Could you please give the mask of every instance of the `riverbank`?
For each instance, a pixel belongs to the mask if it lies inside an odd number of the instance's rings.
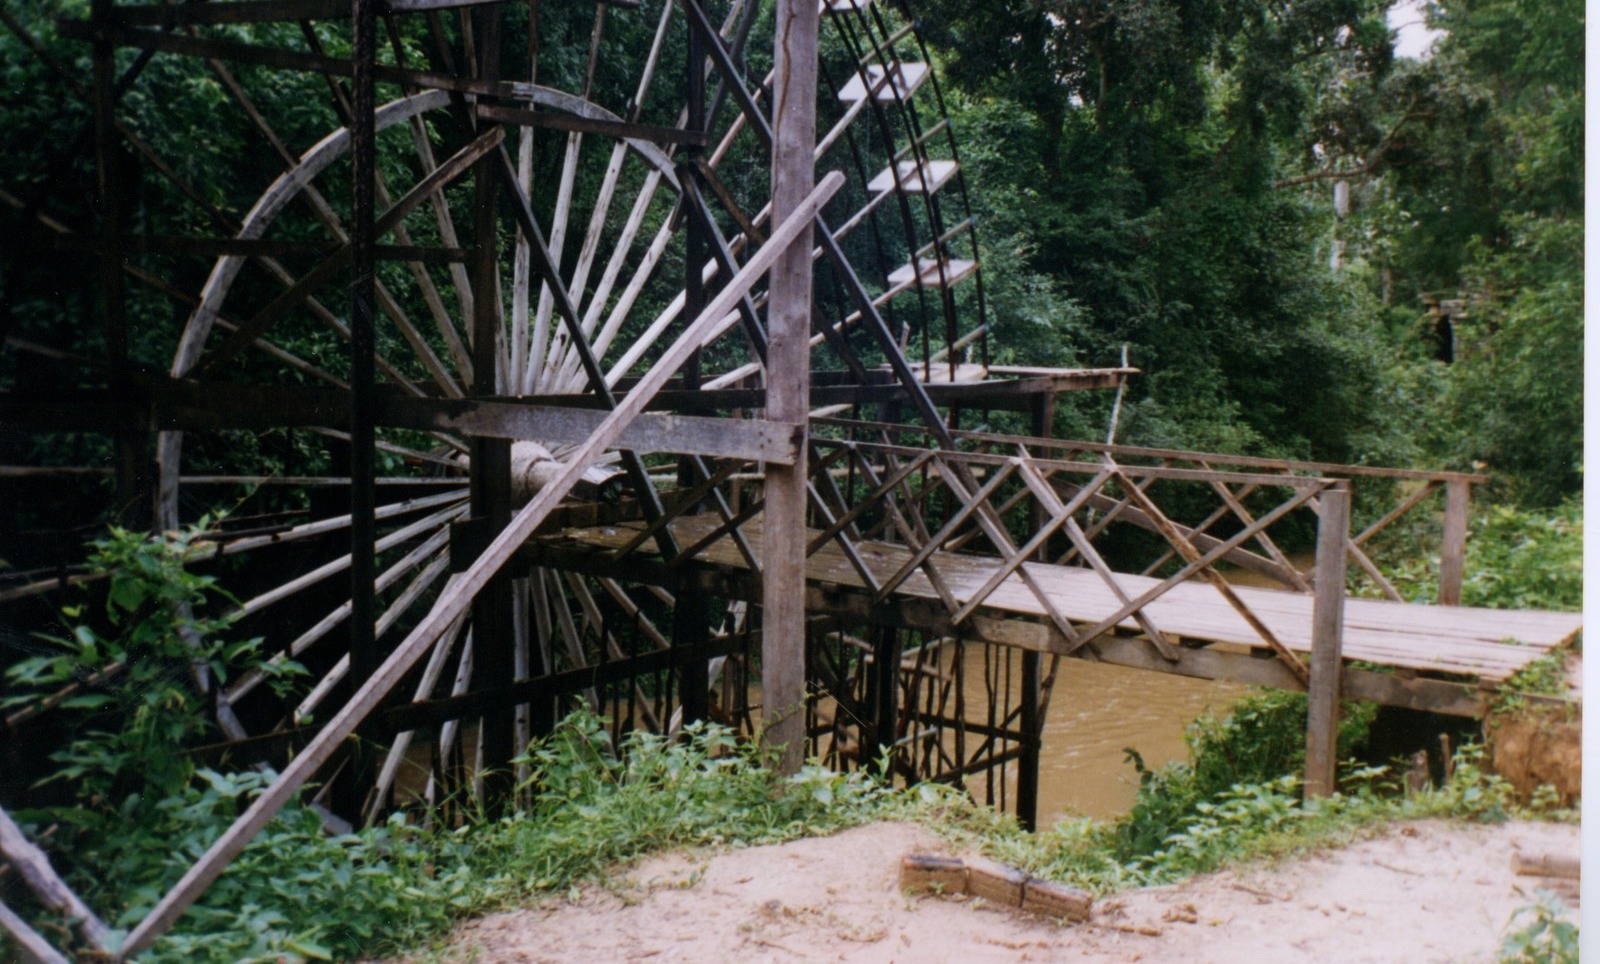
[[[898,884],[899,859],[908,852],[949,852],[949,845],[923,827],[905,823],[874,823],[828,836],[718,853],[679,852],[651,858],[599,884],[586,885],[534,908],[496,914],[465,924],[428,956],[407,959],[492,962],[673,961],[939,961],[1232,962],[1249,960],[1388,961],[1492,961],[1515,911],[1533,903],[1542,880],[1515,874],[1514,853],[1578,853],[1577,826],[1515,821],[1492,825],[1427,820],[1393,824],[1360,841],[1274,862],[1252,863],[1167,886],[1132,890],[1098,899],[1091,923],[1066,926],[965,900],[905,897]]]

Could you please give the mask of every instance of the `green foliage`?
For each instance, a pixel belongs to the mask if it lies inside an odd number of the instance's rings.
[[[442,928],[469,907],[481,888],[464,865],[441,860],[455,844],[449,836],[424,832],[397,819],[384,826],[341,837],[325,833],[320,815],[296,799],[266,827],[166,937],[144,959],[155,961],[262,961],[354,955],[359,947],[422,936]],[[93,906],[106,910],[113,926],[132,927],[274,777],[271,773],[222,774],[201,770],[191,785],[120,822],[109,821],[72,851],[70,880]]]
[[[1570,920],[1570,910],[1556,894],[1540,890],[1535,903],[1519,909],[1508,923],[1508,929],[1522,920],[1523,924],[1507,934],[1499,950],[1499,964],[1577,964],[1580,958],[1579,927]]]
[[[1112,363],[1124,342],[1144,376],[1131,384],[1120,438],[1148,444],[1386,464],[1488,465],[1525,504],[1550,504],[1577,489],[1582,406],[1582,5],[1575,0],[1444,0],[1429,14],[1446,33],[1429,61],[1394,61],[1382,4],[1353,2],[1300,5],[1103,0],[1057,12],[1033,3],[969,4],[931,0],[923,23],[959,96],[955,118],[987,239],[1004,254],[985,267],[1008,280],[1010,298],[996,299],[1001,349],[1038,364]],[[1422,321],[1420,293],[1466,300],[1469,314],[1456,320],[1454,365],[1434,360],[1452,346]],[[1089,396],[1064,399],[1060,430],[1099,434],[1110,402]],[[1349,217],[1334,217],[1327,192],[1344,170],[1355,202]],[[1035,322],[1020,326],[1004,317],[1013,298]],[[1329,268],[1333,243],[1343,250],[1338,271]]]
[[[1583,576],[1583,505],[1578,499],[1572,499],[1549,509],[1521,509],[1511,505],[1492,505],[1475,512],[1470,522],[1462,590],[1462,605],[1491,608],[1575,611],[1581,609]],[[1427,557],[1411,541],[1387,549],[1386,556],[1401,560],[1389,568],[1392,581],[1405,597],[1421,601],[1431,600],[1437,590],[1437,556]]]
[[[1264,690],[1237,701],[1225,717],[1204,716],[1192,723],[1185,734],[1190,759],[1152,771],[1146,768],[1135,750],[1126,751],[1140,776],[1140,789],[1134,806],[1118,826],[1121,852],[1130,857],[1155,853],[1171,836],[1185,831],[1199,820],[1211,818],[1216,807],[1240,787],[1274,786],[1304,768],[1306,701],[1304,694]],[[1375,710],[1370,704],[1346,703],[1341,717],[1338,752],[1344,758],[1363,740]]]
[[[1505,681],[1502,691],[1519,694],[1558,695],[1566,691],[1568,683],[1565,653],[1553,652],[1524,666]]]
[[[630,734],[618,751],[611,747],[601,720],[581,712],[570,717],[529,755],[537,797],[528,814],[481,831],[493,840],[482,856],[518,867],[512,879],[529,891],[557,890],[616,861],[669,845],[773,842],[859,822],[880,812],[889,799],[884,788],[861,775],[844,775],[810,765],[788,781],[759,766],[753,749],[735,739],[731,730],[712,724],[692,724],[680,741],[643,733]]]
[[[455,919],[542,895],[563,895],[575,883],[664,846],[770,843],[829,831],[945,800],[939,792],[898,795],[863,775],[842,775],[811,765],[787,780],[760,765],[754,750],[723,727],[707,723],[688,726],[681,740],[636,734],[615,749],[602,720],[579,712],[534,746],[529,755],[531,805],[499,821],[479,821],[457,828],[420,826],[397,814],[382,826],[338,836],[327,834],[316,812],[297,798],[282,811],[144,959],[155,961],[259,961],[348,958],[402,949],[443,931]],[[162,799],[134,799],[79,828],[71,847],[64,850],[69,882],[116,927],[135,924],[273,777],[269,772],[226,775],[202,769],[189,784]],[[59,813],[23,813],[30,829]]]
[[[57,712],[66,718],[73,736],[52,757],[62,765],[45,781],[69,781],[93,811],[115,810],[127,799],[155,800],[181,791],[193,772],[183,750],[212,729],[208,706],[192,681],[198,676],[221,682],[238,669],[259,669],[280,686],[302,669],[290,660],[271,664],[256,652],[260,640],[230,641],[224,635],[233,618],[200,616],[212,598],[230,599],[211,576],[197,574],[185,567],[192,545],[211,521],[204,518],[195,528],[151,537],[114,527],[90,546],[89,569],[108,575],[102,612],[91,613],[87,602],[61,610],[69,632],[43,638],[50,651],[16,662],[5,670],[10,692],[0,707],[29,706],[76,683],[77,690],[59,701]],[[91,819],[88,811],[78,811],[77,819]]]
[[[979,846],[989,854],[1042,878],[1062,881],[1095,893],[1168,883],[1243,861],[1294,854],[1371,833],[1397,820],[1434,818],[1496,823],[1512,817],[1561,819],[1565,815],[1543,804],[1519,809],[1514,790],[1505,780],[1484,770],[1482,746],[1468,745],[1458,749],[1451,778],[1445,786],[1405,795],[1386,767],[1342,767],[1339,792],[1317,800],[1302,800],[1297,775],[1285,772],[1219,786],[1202,796],[1195,792],[1194,772],[1222,773],[1215,740],[1182,767],[1170,768],[1141,786],[1138,808],[1117,820],[1103,823],[1086,818],[1067,819],[1033,834],[1023,833],[1014,822],[985,811],[948,809],[938,812],[936,827],[959,843]],[[1251,739],[1265,738],[1264,757],[1281,759],[1290,714],[1278,715],[1283,708],[1250,696],[1241,715],[1256,717],[1222,740],[1234,750],[1248,750]],[[1359,722],[1341,737],[1354,738]],[[1227,721],[1212,725],[1227,730]]]
[[[1510,483],[1513,496],[1528,505],[1551,506],[1580,489],[1583,440],[1583,222],[1576,219],[1516,215],[1506,218],[1504,242],[1495,246],[1475,239],[1465,274],[1466,289],[1474,295],[1467,319],[1457,328],[1458,358],[1446,403],[1453,407],[1463,428],[1458,454],[1478,459]]]
[[[1420,815],[1446,815],[1483,823],[1501,823],[1516,812],[1516,790],[1508,781],[1488,769],[1485,762],[1485,752],[1482,744],[1469,744],[1460,748],[1455,755],[1450,779],[1444,787],[1421,794],[1413,805]]]

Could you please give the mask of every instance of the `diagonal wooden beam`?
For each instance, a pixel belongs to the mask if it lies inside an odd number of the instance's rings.
[[[1438,480],[1430,480],[1408,496],[1397,506],[1375,522],[1349,540],[1352,545],[1359,546],[1363,544],[1436,491],[1441,484]]]
[[[19,951],[19,960],[27,964],[68,964],[67,959],[56,950],[21,918],[0,900],[0,934],[4,934]]]
[[[1116,574],[1104,560],[1050,485],[1032,465],[1024,464],[1022,475],[1024,480],[1048,511],[1064,520],[1066,534],[1095,572],[1125,607],[1131,602],[1126,592],[1116,578]],[[1130,612],[1140,627],[1162,656],[1170,661],[1176,661],[1177,651],[1140,606]],[[1105,477],[1103,473],[1084,489],[1097,488],[1104,483]],[[1093,496],[1091,492],[1080,492],[1079,496]],[[1074,503],[1082,505],[1075,497]],[[1085,635],[1084,640],[1094,637]]]
[[[1294,588],[1302,592],[1310,592],[1310,585],[1282,552],[1268,534],[1266,530],[1260,530],[1255,537],[1256,541],[1285,572]],[[1247,526],[1255,521],[1253,516],[1234,493],[1228,485],[1220,481],[1212,481],[1212,486],[1222,499],[1227,507]],[[1209,465],[1202,461],[1200,466],[1210,470]]]
[[[807,555],[813,554],[845,528],[853,525],[856,519],[870,510],[872,506],[901,484],[903,480],[921,469],[936,453],[932,450],[928,450],[892,472],[880,482],[870,482],[874,489],[814,538],[807,548]],[[849,452],[852,459],[863,472],[864,478],[871,473],[871,468],[863,464],[855,444],[846,442],[841,446],[841,450]]]
[[[208,887],[400,681],[487,584],[575,486],[583,474],[699,347],[727,329],[734,301],[750,288],[798,237],[845,180],[843,175],[832,171],[773,234],[771,239],[708,305],[620,403],[591,439],[572,454],[560,474],[535,496],[465,572],[453,592],[443,594],[433,608],[280,775],[212,845],[130,933],[118,958],[123,961],[149,948]]]
[[[1075,637],[1076,631],[1047,592],[1025,566],[1017,571],[1024,583],[1039,602],[1052,623],[1069,640]],[[1010,554],[1017,549],[1002,525],[993,515],[992,508],[981,506],[977,517],[989,538],[999,551]],[[971,499],[976,485],[972,484],[970,472],[962,472],[945,475],[945,483],[957,497],[966,500]],[[966,467],[957,461],[954,465],[961,469]]]
[[[1136,609],[1145,605],[1204,568],[1227,555],[1230,551],[1251,538],[1256,528],[1247,528],[1212,547],[1203,555],[1142,594],[1088,630],[1087,634],[1091,639],[1107,631],[1126,618]],[[1293,497],[1256,521],[1257,528],[1270,525],[1291,511],[1312,500],[1317,492],[1314,488],[1303,488]]]
[[[892,499],[885,498],[883,503],[892,524],[898,529],[902,539],[910,546],[920,545],[927,537],[926,532],[919,532],[904,515]],[[959,602],[946,584],[931,559],[924,564],[923,571],[948,611],[953,612],[959,607]],[[866,460],[862,460],[860,467],[864,478],[876,488],[884,488],[874,471]],[[930,456],[937,457],[937,453],[929,452]],[[897,486],[888,486],[890,491]]]
[[[635,536],[611,553],[614,558],[620,558],[632,552],[685,511],[703,500],[706,494],[729,478],[742,467],[741,462],[727,461],[715,472],[705,476],[693,486],[679,495],[670,507],[664,506],[665,511],[655,519],[648,522]]]
[[[877,578],[861,557],[855,543],[847,533],[841,530],[837,532],[835,537],[842,551],[869,591],[877,594],[880,590]],[[832,512],[822,494],[814,483],[808,480],[806,488],[816,510],[823,522],[832,528],[835,520]]]
[[[29,840],[4,809],[0,807],[0,853],[30,887],[38,900],[51,910],[75,921],[77,930],[92,946],[103,951],[108,949],[109,930],[103,921],[56,874],[46,854]]]
[[[533,214],[531,204],[508,154],[502,147],[498,154],[499,163],[493,165],[511,201],[514,218],[527,244],[533,264],[553,299],[553,306],[566,328],[572,348],[578,355],[590,388],[611,409],[617,409],[618,402],[582,327],[582,321],[543,232]],[[659,500],[642,460],[632,450],[623,450],[623,464],[648,517],[655,518],[662,512]],[[678,554],[678,548],[669,527],[657,532],[657,542],[663,556],[670,558]]]
[[[907,579],[920,566],[951,539],[981,503],[987,500],[1001,484],[1005,482],[1016,469],[1016,465],[1008,465],[993,474],[971,501],[966,502],[951,517],[942,529],[916,550],[896,572],[892,574],[874,594],[874,603],[881,602]],[[953,621],[960,622],[960,616],[955,616]]]
[[[1309,686],[1310,674],[1306,666],[1243,601],[1220,574],[1208,564],[1201,564],[1199,570],[1200,576],[1211,583],[1230,605],[1272,649],[1303,685]],[[1141,508],[1157,526],[1163,535],[1189,563],[1196,564],[1203,556],[1146,495],[1132,485],[1118,468],[1116,474],[1140,503]],[[1114,462],[1106,455],[1107,463],[1114,466]],[[1264,524],[1255,530],[1265,529]]]
[[[1004,560],[1001,565],[969,599],[966,605],[952,616],[952,622],[959,624],[965,621],[1009,575],[1037,551],[1054,532],[1063,527],[1073,524],[1073,516],[1110,477],[1110,471],[1103,471],[1081,489],[1071,501],[1064,505],[1054,496],[1054,492],[1031,465],[1023,461],[1019,466],[1027,488],[1037,496],[1041,489],[1053,497],[1048,500],[1040,498],[1051,517],[1024,546]],[[1069,653],[1088,639],[1073,634],[1068,636]],[[1127,601],[1119,586],[1113,585],[1113,591],[1119,594],[1120,601]]]

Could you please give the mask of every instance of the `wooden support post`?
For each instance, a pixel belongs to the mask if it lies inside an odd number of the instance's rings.
[[[497,157],[490,153],[474,169],[474,235],[478,255],[472,267],[473,313],[472,325],[473,396],[496,396],[509,388],[503,384],[500,361],[501,322],[498,293],[497,202]],[[512,573],[501,569],[473,599],[472,620],[474,639],[472,690],[501,687],[516,676],[516,656]],[[471,491],[473,516],[485,521],[488,533],[502,532],[511,520],[511,443],[504,439],[475,437],[471,438]],[[505,703],[487,707],[480,724],[481,767],[476,784],[482,788],[484,805],[492,815],[509,803],[515,782],[511,761],[515,752],[515,706]],[[474,8],[481,61],[479,75],[491,81],[497,80],[503,6]],[[530,721],[536,730],[547,722],[539,707]],[[546,668],[530,664],[529,670],[540,676]]]
[[[1305,792],[1306,798],[1325,797],[1336,789],[1337,738],[1342,670],[1342,632],[1350,509],[1349,484],[1341,482],[1323,491],[1319,498],[1321,508],[1315,566],[1315,593],[1312,617],[1312,650],[1309,682]]]
[[[374,65],[376,52],[376,17],[379,0],[352,0],[352,210],[349,229],[351,250],[350,383],[350,592],[350,683],[358,689],[375,671],[380,662],[376,638],[376,495],[375,376],[376,372],[375,297],[376,190]],[[363,727],[349,768],[335,784],[334,807],[346,818],[359,821],[364,802],[363,797],[375,774],[376,757],[370,742],[375,733]]]
[[[1036,829],[1043,720],[1041,710],[1041,653],[1026,649],[1021,655],[1020,726],[1023,735],[1016,790],[1016,814],[1019,822],[1028,832]],[[1056,396],[1044,392],[1033,399],[1031,433],[1038,438],[1051,437]],[[1045,524],[1045,508],[1038,499],[1033,499],[1030,513],[1031,529],[1037,533]],[[1048,544],[1039,548],[1038,559],[1048,562]]]
[[[1437,600],[1441,606],[1459,606],[1464,572],[1464,562],[1470,507],[1470,482],[1453,478],[1445,483],[1446,494],[1440,557],[1440,579]]]
[[[711,619],[709,599],[705,593],[680,593],[675,596],[671,627],[672,643],[677,659],[681,722],[686,724],[706,719],[709,714],[709,679],[707,658]],[[687,192],[683,198],[685,241],[685,301],[682,316],[692,320],[703,310],[706,298],[703,270],[708,247],[704,221],[685,210],[692,200]],[[703,38],[686,21],[686,130],[702,134],[706,126],[705,55]],[[694,391],[701,387],[700,352],[694,352],[680,373],[684,389]],[[693,488],[701,481],[695,471],[696,459],[683,455],[679,460],[679,486]],[[694,178],[694,163],[704,152],[700,144],[691,142],[682,149],[688,162],[679,168],[688,180]],[[687,508],[688,514],[699,514],[699,503]],[[701,0],[684,0],[699,7]]]
[[[708,667],[711,617],[709,594],[696,592],[675,594],[671,631],[673,648],[678,661],[681,719],[684,724],[705,720],[709,715],[709,689],[710,683]]]
[[[130,193],[129,168],[115,120],[116,70],[113,45],[100,30],[109,27],[113,4],[110,0],[93,0],[91,14],[96,30],[92,50],[93,113],[95,146],[99,241],[98,286],[101,299],[106,353],[113,393],[130,403],[133,399],[128,377],[128,339],[123,269],[124,193]],[[114,460],[118,521],[134,529],[149,525],[154,507],[148,497],[148,478],[143,427],[119,419],[114,436]]]
[[[762,621],[763,752],[777,755],[773,765],[782,773],[798,772],[804,753],[805,615],[805,580],[807,447],[803,441],[794,466],[766,465]],[[776,19],[772,167],[773,219],[785,220],[813,189],[819,7],[813,0],[778,0]],[[811,230],[807,227],[798,243],[785,248],[770,275],[767,420],[806,428],[809,405],[809,345],[812,285]]]
[[[871,677],[875,752],[873,761],[892,752],[897,738],[900,693],[899,680],[899,667],[902,651],[901,632],[895,627],[873,625],[868,627],[868,637],[872,642],[874,669]],[[892,775],[892,765],[885,768],[880,775],[886,779]]]
[[[1020,714],[1021,741],[1016,790],[1016,816],[1023,829],[1031,832],[1037,829],[1039,781],[1043,719],[1041,708],[1041,655],[1038,651],[1026,650],[1021,653]]]

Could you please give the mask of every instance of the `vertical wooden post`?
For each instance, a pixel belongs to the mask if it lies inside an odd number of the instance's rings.
[[[1023,735],[1019,759],[1016,792],[1016,815],[1019,823],[1030,832],[1037,828],[1038,799],[1043,720],[1041,712],[1041,654],[1033,649],[1021,652],[1020,728]],[[1051,437],[1056,396],[1045,392],[1032,400],[1031,432],[1035,437],[1046,438]],[[1032,530],[1037,532],[1044,524],[1044,507],[1034,498],[1030,512]],[[1041,546],[1039,559],[1048,559],[1047,548]]]
[[[706,594],[684,590],[675,594],[671,631],[678,664],[679,702],[683,724],[705,719],[709,714],[709,680],[707,658],[712,611]],[[686,323],[699,315],[707,299],[702,271],[707,257],[708,243],[704,223],[684,210],[685,245],[685,301],[682,315]],[[686,22],[686,129],[702,132],[706,129],[705,53],[704,38],[691,22]],[[700,389],[700,353],[696,351],[679,372],[685,390]],[[695,161],[704,151],[697,145],[689,145],[682,150],[686,162],[679,167],[680,177],[695,178]],[[679,457],[679,484],[687,488],[699,482],[692,457]],[[688,514],[699,514],[701,505],[688,507]],[[703,8],[702,0],[685,0],[689,4]],[[687,193],[681,203],[692,203]]]
[[[781,773],[796,773],[802,761],[804,748],[806,477],[806,445],[802,439],[796,463],[790,466],[766,465],[765,482],[762,637],[763,753],[776,754],[774,764]],[[813,189],[819,10],[816,0],[778,0],[776,18],[772,177],[774,223],[787,218]],[[812,230],[808,224],[795,242],[784,250],[771,270],[769,286],[767,420],[806,428],[809,402],[809,343],[812,278]]]
[[[1038,798],[1042,735],[1041,698],[1041,654],[1033,650],[1024,650],[1021,654],[1021,710],[1019,723],[1022,733],[1016,790],[1016,817],[1023,829],[1031,832],[1037,829]]]
[[[472,270],[473,307],[472,348],[474,378],[472,394],[481,398],[505,391],[500,375],[501,328],[497,236],[497,152],[481,159],[474,172],[474,230],[477,253]],[[513,573],[501,569],[473,599],[473,690],[503,685],[515,676],[516,631],[513,625]],[[492,539],[508,526],[511,518],[510,441],[476,436],[470,440],[472,465],[471,494],[473,517],[483,520],[486,534]],[[480,720],[481,770],[476,781],[483,791],[483,804],[494,814],[509,801],[515,778],[510,764],[514,753],[515,707],[506,703],[489,708]],[[505,9],[500,6],[473,7],[480,60],[478,75],[489,83],[498,79],[501,27]],[[537,706],[532,724],[539,729],[542,706]],[[539,673],[544,667],[529,667]]]
[[[1440,557],[1440,579],[1437,600],[1441,606],[1459,606],[1464,572],[1464,560],[1470,508],[1470,483],[1464,480],[1448,480],[1446,484],[1446,494]]]
[[[1315,565],[1315,590],[1312,619],[1312,649],[1308,706],[1305,794],[1308,799],[1328,795],[1334,791],[1342,668],[1342,634],[1349,527],[1350,493],[1347,483],[1340,482],[1322,492],[1318,499],[1321,507]]]
[[[872,645],[874,662],[873,671],[870,675],[874,713],[874,729],[873,740],[876,746],[872,763],[892,752],[896,740],[900,694],[899,681],[899,668],[902,650],[901,631],[893,626],[868,626],[868,632]],[[892,776],[892,767],[880,773],[886,780]]]
[[[127,206],[123,194],[130,190],[130,170],[115,123],[116,72],[113,46],[101,32],[111,24],[112,0],[94,0],[90,10],[95,29],[93,47],[93,98],[99,255],[98,276],[104,326],[105,347],[112,391],[133,408],[128,366],[129,348],[121,239],[125,228]],[[143,528],[152,523],[154,510],[149,481],[146,427],[134,418],[118,419],[113,439],[118,521],[132,528]]]
[[[375,634],[376,609],[375,430],[375,238],[376,198],[374,63],[376,50],[376,17],[378,0],[352,0],[352,164],[351,261],[350,474],[351,550],[350,685],[358,690],[376,670],[380,663]],[[374,736],[370,727],[362,727],[351,766],[335,789],[335,808],[357,820],[364,804],[362,796],[371,784],[376,758],[367,742]]]

